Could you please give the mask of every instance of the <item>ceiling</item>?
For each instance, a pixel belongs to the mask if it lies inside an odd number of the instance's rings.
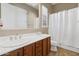
[[[36,9],[38,9],[38,7],[39,3],[28,3],[26,4]]]
[[[28,5],[36,9],[39,9],[39,3],[25,3]],[[57,3],[42,3],[46,6],[49,7],[51,5],[55,5]]]

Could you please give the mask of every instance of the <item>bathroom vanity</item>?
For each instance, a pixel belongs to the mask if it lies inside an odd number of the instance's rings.
[[[5,53],[2,53],[3,56],[45,56],[49,54],[50,52],[51,45],[50,40],[51,42],[50,37],[50,36],[46,34],[41,34],[43,35],[37,35],[40,36],[34,39],[33,37],[29,37],[28,40],[31,40],[27,42],[26,42],[21,45],[9,47],[7,47],[5,48],[4,46]],[[26,39],[26,40],[27,40],[28,39]],[[7,44],[8,44],[8,43],[7,42]]]

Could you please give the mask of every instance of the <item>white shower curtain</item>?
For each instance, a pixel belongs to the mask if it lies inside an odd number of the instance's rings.
[[[78,14],[79,16],[78,12],[79,13],[78,9],[79,10],[78,6],[77,8],[75,8],[67,10],[62,11],[55,13],[51,14],[49,17],[49,34],[51,35],[52,41],[57,43],[59,46],[59,44],[64,45],[71,46],[72,47],[79,48],[79,41],[78,43],[79,39],[79,21]]]

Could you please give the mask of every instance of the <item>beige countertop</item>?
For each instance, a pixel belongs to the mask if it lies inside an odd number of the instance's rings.
[[[22,38],[20,42],[21,44],[15,46],[11,46],[9,45],[11,47],[1,47],[0,45],[0,55],[5,54],[9,52],[17,49],[25,46],[35,42],[41,40],[42,40],[47,37],[50,37],[50,35],[46,34],[41,34],[33,35],[33,33],[31,37],[31,35],[28,36],[28,35],[24,35],[23,41]],[[24,37],[27,36],[29,37],[28,38]],[[12,42],[15,44],[16,44],[16,42]],[[9,44],[7,41],[7,45]],[[19,38],[18,41],[20,40]],[[29,42],[28,40],[29,38]],[[3,39],[2,41],[4,41]],[[4,43],[4,45],[5,45],[5,44]]]

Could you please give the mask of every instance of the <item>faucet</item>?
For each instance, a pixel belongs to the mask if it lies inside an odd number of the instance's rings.
[[[10,40],[13,40],[13,37],[10,37]]]
[[[16,40],[17,39],[16,36],[10,36],[10,40]]]
[[[22,35],[19,35],[19,39],[23,38],[22,37]]]
[[[23,38],[22,37],[22,34],[16,34],[16,38],[19,39]]]

